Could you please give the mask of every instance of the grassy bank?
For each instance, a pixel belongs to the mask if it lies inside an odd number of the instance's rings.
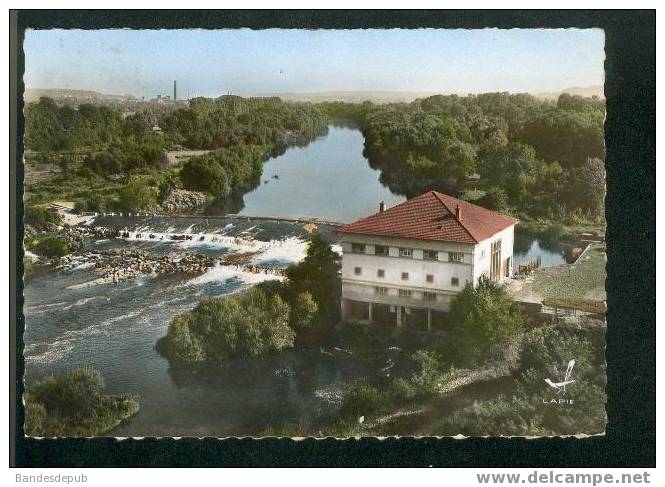
[[[511,284],[511,293],[514,299],[535,302],[546,300],[561,304],[567,301],[573,302],[582,300],[595,301],[604,301],[606,297],[605,289],[606,269],[605,244],[592,244],[591,248],[572,266],[562,266],[545,268],[538,270],[531,276],[524,280],[516,281]]]

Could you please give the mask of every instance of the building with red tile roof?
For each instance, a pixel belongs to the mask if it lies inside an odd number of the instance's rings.
[[[393,237],[411,239],[474,244],[479,243],[497,233],[516,224],[517,220],[499,213],[435,191],[430,191],[393,207],[379,212],[337,229],[339,233]]]
[[[381,204],[378,212],[337,229],[342,245],[342,314],[344,320],[395,321],[399,327],[410,322],[413,326],[431,329],[441,314],[447,312],[451,297],[468,284],[476,285],[482,275],[496,281],[502,281],[512,276],[512,260],[515,219],[499,213],[435,191],[430,191],[387,209]]]

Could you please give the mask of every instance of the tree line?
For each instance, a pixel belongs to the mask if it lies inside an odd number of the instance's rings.
[[[604,100],[563,94],[555,101],[540,100],[527,94],[493,93],[461,97],[437,95],[403,104],[291,103],[275,98],[243,98],[235,96],[190,99],[189,106],[159,114],[143,111],[124,116],[119,110],[103,106],[81,105],[77,109],[58,105],[47,97],[26,107],[25,147],[40,153],[45,160],[57,160],[64,170],[57,183],[65,189],[72,178],[81,178],[73,187],[82,188],[107,180],[129,184],[132,180],[151,181],[155,188],[178,186],[224,198],[253,188],[259,180],[265,159],[291,145],[305,144],[326,131],[328,123],[339,121],[355,123],[365,136],[365,154],[373,167],[381,169],[381,181],[396,192],[410,197],[432,188],[451,193],[486,207],[512,214],[522,220],[577,221],[603,221],[604,192]],[[177,175],[164,168],[161,156],[166,149],[182,148],[215,150],[212,154],[191,158]],[[105,206],[112,207],[121,193],[113,190]],[[85,208],[95,209],[97,198],[91,198]],[[76,153],[83,163],[76,163],[67,153]],[[136,178],[149,173],[153,178]]]
[[[54,199],[74,199],[81,209],[92,211],[145,211],[157,208],[167,192],[175,187],[205,192],[213,199],[226,198],[251,189],[259,182],[264,160],[291,145],[305,144],[327,130],[328,114],[312,104],[286,103],[277,98],[243,98],[235,96],[224,96],[215,99],[197,98],[190,101],[188,107],[157,114],[145,110],[125,115],[115,108],[86,104],[77,107],[60,106],[47,97],[26,106],[25,143],[31,159],[59,165],[62,171],[49,181],[33,184],[28,193],[34,204]],[[183,148],[214,150],[208,155],[190,158],[181,170],[167,167],[164,163],[163,151]],[[109,189],[100,193],[97,188],[104,185]]]
[[[437,95],[407,103],[378,105],[370,103],[359,104],[329,103],[324,106],[329,115],[345,120],[351,120],[361,128],[365,137],[365,154],[373,166],[382,170],[381,180],[394,191],[410,197],[432,188],[459,195],[463,198],[496,210],[513,213],[522,219],[549,219],[553,221],[574,218],[596,221],[603,220],[604,180],[604,124],[605,109],[603,100],[563,94],[555,101],[540,100],[528,94],[489,93],[462,97]]]

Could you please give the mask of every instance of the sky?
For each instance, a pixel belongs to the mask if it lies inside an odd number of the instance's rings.
[[[439,29],[343,30],[242,30],[31,30],[26,33],[24,47],[26,68],[24,79],[27,88],[60,88],[93,90],[105,93],[152,97],[158,94],[171,94],[174,79],[178,81],[179,96],[218,96],[229,92],[239,95],[336,91],[395,91],[457,93],[461,94],[499,91],[535,93],[604,84],[604,32],[598,29],[523,29],[443,30]]]

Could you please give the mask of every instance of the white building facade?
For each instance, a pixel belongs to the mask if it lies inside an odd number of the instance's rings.
[[[512,276],[512,257],[515,220],[505,216],[435,192],[430,192],[339,229],[343,254],[342,263],[342,319],[347,321],[390,322],[399,327],[408,326],[430,331],[441,324],[450,305],[450,299],[468,283],[477,284],[482,275],[499,282]],[[493,220],[482,229],[484,218]]]

